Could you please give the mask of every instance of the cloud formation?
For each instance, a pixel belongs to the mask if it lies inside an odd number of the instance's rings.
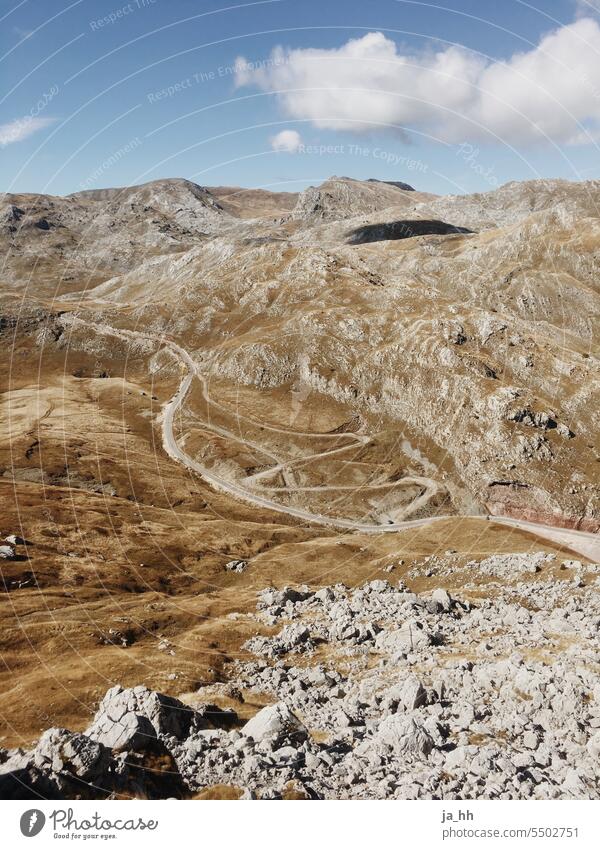
[[[0,125],[0,146],[4,147],[10,144],[22,141],[34,133],[53,123],[56,119],[49,117],[38,117],[27,116],[13,120],[8,123]]]
[[[294,153],[297,152],[302,142],[300,134],[296,131],[287,129],[281,131],[270,139],[272,149],[276,151],[282,151],[290,153]]]
[[[515,144],[533,142],[546,137],[557,143],[587,143],[600,137],[600,26],[594,18],[584,17],[545,35],[533,49],[514,54],[505,61],[490,61],[458,45],[415,53],[401,52],[395,42],[380,32],[372,32],[334,49],[274,49],[269,62],[252,70],[241,56],[237,61],[237,86],[253,86],[274,93],[286,114],[293,118],[308,120],[318,128],[366,132],[382,126],[403,130],[416,130],[448,142],[476,139]]]

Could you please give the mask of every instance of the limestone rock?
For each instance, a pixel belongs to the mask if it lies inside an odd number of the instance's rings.
[[[280,702],[261,709],[256,715],[249,720],[243,728],[243,733],[257,742],[267,740],[272,741],[274,748],[278,748],[287,742],[302,741],[308,737],[308,732],[306,728],[284,702]]]
[[[404,717],[397,714],[386,717],[380,724],[376,736],[377,741],[380,746],[393,750],[395,754],[404,754],[418,757],[423,756],[427,757],[431,752],[434,746],[434,741],[423,725],[411,717]]]
[[[108,691],[101,702],[93,722],[85,732],[89,737],[110,747],[125,748],[130,744],[134,748],[142,747],[156,738],[173,737],[180,740],[188,734],[193,723],[198,717],[195,711],[187,707],[177,699],[152,691],[143,686],[125,689],[117,685]]]
[[[413,619],[405,622],[396,630],[387,631],[383,631],[377,635],[375,642],[376,648],[393,654],[397,654],[410,652],[424,648],[430,645],[432,641],[432,636],[423,623]]]
[[[101,780],[105,775],[110,763],[110,754],[105,746],[83,734],[75,733],[59,728],[51,728],[42,735],[33,753],[33,761],[36,767],[44,771],[74,776],[86,782]]]

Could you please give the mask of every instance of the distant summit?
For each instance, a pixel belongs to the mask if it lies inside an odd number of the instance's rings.
[[[333,176],[317,187],[311,186],[300,194],[295,208],[292,214],[295,219],[341,220],[359,215],[366,215],[378,212],[388,207],[414,207],[414,203],[434,197],[416,192],[412,187],[405,183],[379,180],[372,178],[364,181],[348,177]]]
[[[365,182],[374,183],[382,183],[396,187],[405,191],[415,191],[414,187],[406,183],[399,181],[381,180],[377,178],[368,178]]]

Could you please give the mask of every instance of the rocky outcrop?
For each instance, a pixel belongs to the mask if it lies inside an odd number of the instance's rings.
[[[289,745],[300,744],[309,738],[308,731],[285,703],[281,702],[262,709],[250,720],[243,726],[243,734],[258,743],[268,740],[278,747],[285,743]]]
[[[85,732],[89,737],[113,749],[148,749],[154,742],[182,738],[189,734],[190,728],[194,723],[202,725],[202,717],[176,699],[149,690],[142,686],[127,690],[117,686],[109,690],[101,702],[93,722]]]
[[[310,187],[301,193],[292,214],[293,219],[305,221],[342,220],[363,214],[371,214],[391,206],[412,208],[419,200],[423,201],[430,196],[417,194],[409,185],[385,181],[361,181],[346,177],[337,177],[333,176],[317,187]]]
[[[466,564],[496,582],[495,595],[471,605],[440,589],[421,595],[379,579],[351,590],[340,583],[314,591],[304,587],[262,591],[257,600],[256,622],[281,631],[261,638],[259,658],[234,665],[230,685],[210,685],[198,691],[196,708],[145,687],[113,687],[102,700],[92,725],[82,734],[50,728],[31,752],[4,752],[0,759],[0,790],[11,798],[34,794],[55,797],[121,795],[135,790],[150,795],[184,795],[222,784],[244,788],[246,798],[281,798],[291,785],[308,798],[557,798],[600,798],[600,783],[596,766],[600,743],[600,688],[597,677],[600,607],[597,591],[600,566],[565,560],[562,565],[572,593],[543,573],[558,566],[553,557],[542,553],[491,557]],[[209,702],[221,693],[240,699],[247,690],[273,701],[244,723],[232,710],[222,711]],[[306,632],[309,645],[298,665],[298,643],[280,637],[292,628]],[[311,657],[317,646],[327,646],[327,665]],[[522,582],[512,587],[508,579],[517,574]],[[167,759],[151,767],[151,755]],[[263,651],[270,641],[277,650]],[[255,637],[246,648],[256,649]]]
[[[105,795],[110,786],[111,757],[108,749],[85,735],[71,732],[60,728],[51,728],[44,733],[33,750],[29,752],[17,751],[9,754],[0,766],[0,797],[5,798],[66,798],[89,794]]]

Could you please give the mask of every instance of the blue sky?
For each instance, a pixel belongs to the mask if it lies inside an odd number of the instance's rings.
[[[275,0],[245,4],[168,0],[0,0],[0,178],[2,191],[31,191],[64,194],[86,188],[124,185],[162,177],[182,176],[205,185],[245,185],[297,190],[333,174],[407,181],[419,189],[440,193],[487,190],[509,180],[542,177],[600,179],[600,20],[591,3],[548,0],[537,6],[515,0],[425,3],[390,0],[301,0]]]

